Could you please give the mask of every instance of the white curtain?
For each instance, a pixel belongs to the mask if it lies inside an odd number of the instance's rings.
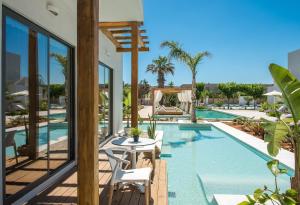
[[[162,99],[163,93],[159,90],[155,91],[154,92],[154,106],[153,104],[154,108],[154,113],[155,113],[157,108],[158,108],[160,100]]]

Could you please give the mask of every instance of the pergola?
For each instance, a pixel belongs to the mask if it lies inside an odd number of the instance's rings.
[[[125,22],[100,22],[99,25],[100,30],[104,33],[107,38],[111,40],[111,41],[115,46],[117,52],[131,52],[131,67],[132,65],[131,74],[131,126],[135,128],[138,124],[138,51],[149,51],[147,45],[150,42],[145,40],[149,37],[141,34],[143,34],[147,31],[141,28],[143,24],[142,22],[130,21]]]
[[[158,91],[162,92],[164,94],[177,94],[187,90],[192,90],[188,88],[174,87],[165,87],[163,88],[152,88],[151,93],[152,91],[152,100],[151,98],[152,102],[152,111],[153,115],[155,111],[154,105],[155,97],[155,92]]]
[[[117,52],[131,52],[132,74],[131,80],[132,106],[132,126],[137,126],[138,122],[138,55],[139,51],[147,51],[150,49],[146,45],[150,42],[144,41],[148,37],[140,35],[146,32],[140,29],[142,23],[137,21],[129,22],[99,22],[99,0],[78,0],[77,4],[77,57],[78,61],[77,66],[77,115],[78,157],[78,204],[99,205],[99,161],[98,157],[99,151],[98,136],[98,110],[99,90],[98,79],[99,39],[99,29],[113,42],[116,47]]]

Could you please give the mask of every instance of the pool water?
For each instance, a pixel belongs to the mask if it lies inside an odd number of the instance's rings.
[[[47,144],[48,128],[49,127],[50,141],[55,141],[62,137],[66,137],[68,134],[67,124],[63,123],[58,123],[56,124],[51,124],[50,126],[45,126],[39,127],[38,135],[39,135],[38,141],[38,145],[41,146],[45,145]],[[14,138],[16,143],[17,148],[18,147],[22,145],[26,144],[26,134],[24,130],[22,131],[17,131]],[[14,156],[14,154],[13,147],[7,147],[6,150],[6,156],[10,157]]]
[[[215,119],[228,120],[232,120],[238,117],[238,116],[226,113],[213,110],[196,110],[196,116],[197,118],[206,119]]]
[[[207,125],[203,126],[199,125],[195,126],[190,126],[174,124],[158,124],[156,129],[164,131],[162,154],[162,159],[167,160],[168,184],[169,204],[172,205],[213,205],[213,194],[252,194],[256,188],[262,188],[265,184],[270,188],[274,188],[274,179],[266,165],[270,158],[238,141],[231,136],[213,126]],[[280,190],[288,189],[290,182],[290,176],[284,175],[278,178]],[[143,124],[141,127],[146,130],[147,125]],[[292,175],[293,171],[289,169],[289,174]]]

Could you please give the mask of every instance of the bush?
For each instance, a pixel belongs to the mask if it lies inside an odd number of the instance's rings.
[[[223,101],[219,101],[214,104],[218,107],[222,107],[224,103]]]
[[[199,110],[210,110],[212,109],[207,107],[207,106],[201,105],[203,106],[196,106],[195,108]]]

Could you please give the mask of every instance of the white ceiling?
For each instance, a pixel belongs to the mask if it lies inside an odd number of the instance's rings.
[[[144,20],[143,7],[143,0],[99,0],[100,4],[99,5],[99,20],[102,22],[107,22],[126,21],[139,21],[143,22]]]

